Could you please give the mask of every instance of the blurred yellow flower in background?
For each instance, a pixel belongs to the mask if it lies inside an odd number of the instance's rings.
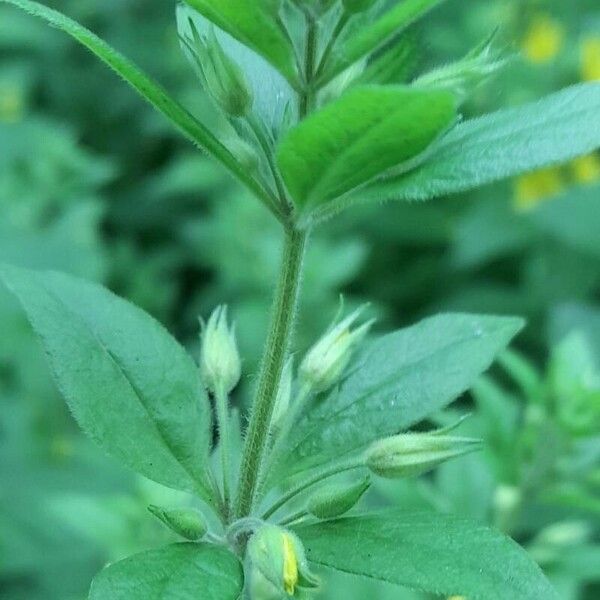
[[[0,86],[0,122],[9,123],[13,123],[18,121],[22,118],[24,109],[24,100],[22,91],[19,87],[13,86]]]
[[[593,81],[600,80],[600,37],[596,36],[585,39],[581,46],[581,76],[584,81]]]
[[[570,166],[575,181],[582,183],[592,183],[600,179],[600,157],[596,154],[591,154],[575,159]]]
[[[564,183],[561,171],[557,168],[548,168],[523,175],[515,180],[514,205],[515,209],[519,211],[526,211],[532,209],[542,201],[548,198],[556,195],[564,189]]]
[[[562,47],[565,35],[565,31],[561,24],[547,15],[540,14],[534,17],[524,38],[521,45],[524,56],[530,61],[534,63],[539,64],[551,61],[558,54]]]

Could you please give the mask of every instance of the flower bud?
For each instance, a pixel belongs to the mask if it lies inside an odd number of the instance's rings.
[[[367,477],[361,481],[343,485],[329,486],[316,492],[308,501],[307,510],[314,516],[320,519],[328,519],[338,517],[351,510],[370,487],[370,479]]]
[[[204,537],[207,531],[206,521],[200,512],[192,509],[166,509],[153,505],[149,505],[148,510],[172,530],[179,535],[190,541],[197,541]]]
[[[224,51],[215,33],[214,28],[209,29],[208,35],[201,36],[190,18],[189,23],[192,31],[193,39],[182,39],[191,54],[198,74],[205,89],[210,95],[218,106],[228,115],[232,117],[242,117],[248,114],[253,105],[253,94],[243,71]]]
[[[278,391],[274,407],[272,419],[272,426],[276,428],[280,424],[281,420],[285,415],[289,409],[292,391],[293,369],[293,359],[290,357],[284,366]]]
[[[303,547],[299,539],[292,533],[278,526],[267,524],[258,530],[250,539],[247,550],[250,597],[254,600],[280,600],[286,597],[295,597],[304,590],[318,587],[318,579],[310,572]]]
[[[374,4],[376,0],[343,0],[343,4],[345,9],[347,13],[354,14],[364,12],[371,8]]]
[[[460,60],[433,70],[420,77],[412,84],[419,87],[429,87],[448,90],[454,93],[460,101],[464,101],[474,89],[506,65],[507,59],[502,57],[500,53],[493,48],[495,33]]]
[[[354,330],[349,329],[363,311],[365,307],[361,307],[338,324],[331,327],[325,334],[308,352],[300,366],[299,375],[301,383],[308,386],[315,393],[323,392],[333,385],[342,375],[351,357],[353,349],[364,338],[374,321],[371,320]]]
[[[212,313],[207,324],[203,328],[201,336],[201,349],[200,372],[203,383],[210,392],[215,393],[220,390],[227,394],[238,384],[241,374],[241,362],[236,343],[234,327],[228,328],[227,321],[226,306],[219,306]]]
[[[428,471],[445,461],[471,452],[477,449],[482,444],[480,440],[470,438],[443,436],[427,433],[405,433],[374,442],[366,452],[365,456],[366,466],[375,474],[382,477],[392,479],[419,475]]]

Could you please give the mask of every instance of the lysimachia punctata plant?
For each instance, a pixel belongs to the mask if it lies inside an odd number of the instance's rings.
[[[506,62],[490,38],[458,60],[407,81],[390,78],[407,54],[402,34],[443,0],[185,0],[174,13],[183,55],[230,132],[222,139],[211,130],[212,119],[193,114],[129,60],[79,24],[41,4],[27,0],[1,0],[42,19],[76,39],[125,80],[195,145],[226,168],[282,224],[282,253],[264,353],[244,431],[232,414],[229,397],[244,372],[234,329],[223,305],[202,323],[199,365],[157,321],[102,287],[56,272],[35,272],[3,264],[0,277],[20,301],[44,347],[58,385],[82,429],[109,454],[145,477],[195,497],[196,508],[149,506],[150,512],[181,537],[182,542],[148,551],[104,568],[91,584],[91,600],[203,599],[212,600],[308,598],[318,594],[327,567],[436,594],[481,599],[548,600],[558,596],[531,558],[511,539],[476,523],[446,515],[392,510],[354,512],[376,478],[415,477],[481,447],[479,442],[447,428],[410,430],[466,392],[524,326],[520,318],[459,314],[436,315],[408,328],[380,335],[365,308],[337,319],[305,355],[291,357],[304,254],[312,229],[357,203],[433,199],[586,154],[600,147],[600,83],[574,86],[533,103],[463,121],[460,107],[471,92]],[[241,456],[233,449],[242,433]],[[213,448],[213,427],[220,434]]]

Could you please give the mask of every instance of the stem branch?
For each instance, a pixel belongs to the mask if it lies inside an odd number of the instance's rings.
[[[294,486],[276,501],[264,514],[262,518],[266,520],[270,517],[289,501],[310,487],[328,478],[343,472],[364,467],[364,462],[359,458],[355,458],[351,460],[343,462],[339,462],[331,466],[323,468],[315,473],[310,477]]]

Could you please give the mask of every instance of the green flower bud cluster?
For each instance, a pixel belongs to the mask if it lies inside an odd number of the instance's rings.
[[[203,538],[207,532],[208,528],[204,517],[199,511],[192,509],[167,509],[153,505],[149,505],[148,510],[174,532],[186,539],[192,541],[197,541]]]
[[[363,311],[365,307],[361,307],[339,323],[331,327],[325,334],[309,351],[301,363],[299,370],[299,377],[301,384],[306,385],[315,393],[319,393],[328,389],[340,379],[351,358],[354,348],[363,340],[375,320],[371,320],[354,330],[350,328]]]
[[[366,477],[360,481],[351,484],[339,485],[331,485],[317,491],[309,500],[307,505],[307,509],[310,514],[320,519],[329,519],[341,516],[353,508],[370,487],[370,478]]]
[[[443,435],[432,433],[409,433],[393,436],[376,442],[367,449],[365,456],[365,464],[376,475],[390,479],[415,476],[422,474],[434,468],[447,460],[461,456],[477,450],[481,444],[481,440]]]
[[[200,372],[203,383],[209,391],[215,394],[219,391],[227,394],[235,388],[241,376],[241,361],[237,346],[234,327],[229,328],[227,322],[227,306],[219,306],[212,313],[207,324],[202,326]]]
[[[244,72],[224,51],[212,26],[206,36],[201,36],[191,18],[189,22],[192,31],[193,39],[186,38],[182,40],[192,56],[196,70],[204,88],[218,106],[229,116],[237,118],[246,116],[252,108],[253,102],[253,93]]]
[[[316,589],[320,582],[310,571],[302,544],[296,535],[278,526],[265,524],[250,539],[247,550],[247,563],[248,585],[251,600],[281,600],[291,597],[298,597],[308,591]]]

